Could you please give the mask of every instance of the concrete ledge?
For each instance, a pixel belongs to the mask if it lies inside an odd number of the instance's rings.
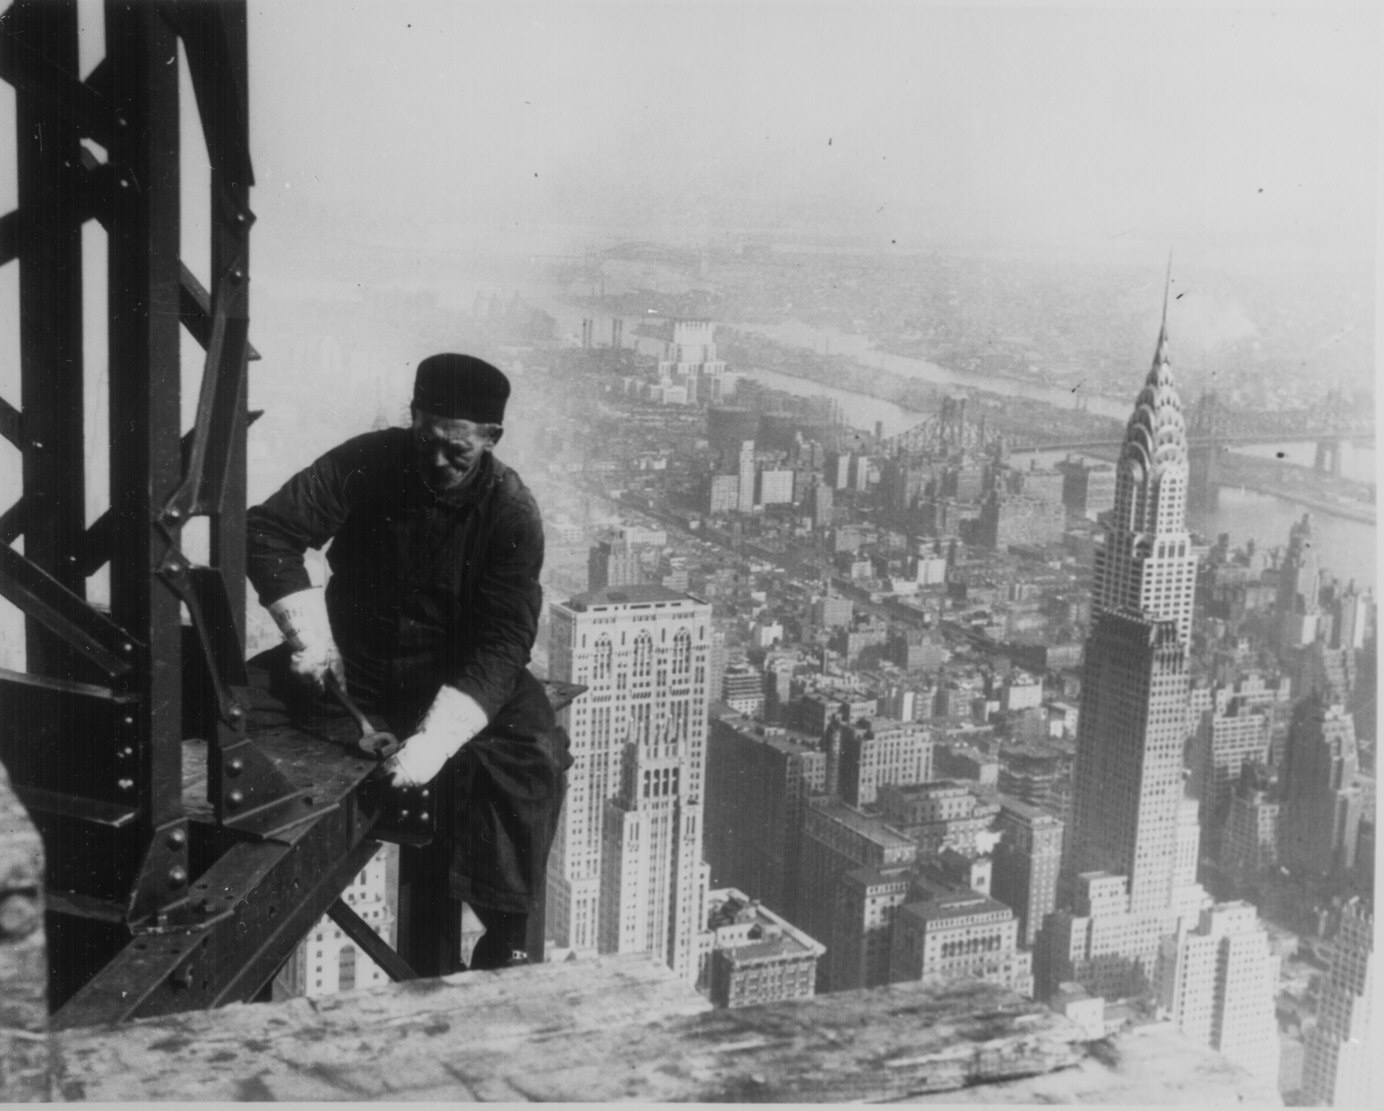
[[[1168,1102],[1262,1102],[1264,1092],[1212,1052],[1197,1049],[1171,1029],[1088,1044],[1074,1023],[1003,989],[977,982],[916,983],[738,1010],[718,1010],[656,961],[632,956],[549,964],[364,990],[316,1001],[244,1005],[51,1035],[47,1098],[70,1101],[389,1100],[620,1102],[818,1102],[919,1100],[937,1092],[944,1102],[1161,1102],[1164,1094],[1184,1094]]]
[[[41,839],[17,797],[13,794],[5,767],[0,763],[0,1102],[23,1101],[46,1098],[49,1068],[47,1036],[46,949],[42,906],[44,857]]]

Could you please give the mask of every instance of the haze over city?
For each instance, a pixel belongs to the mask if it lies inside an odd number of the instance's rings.
[[[493,238],[558,236],[564,227],[639,234],[659,230],[696,242],[744,231],[839,233],[910,251],[937,244],[1039,245],[1065,255],[1176,249],[1178,259],[1367,260],[1373,257],[1378,103],[1378,21],[1368,7],[1244,10],[1190,5],[1050,7],[759,3],[471,3],[295,0],[251,6],[256,202],[269,242],[295,228],[332,220],[339,235],[391,226],[402,239],[440,225],[482,228]]]

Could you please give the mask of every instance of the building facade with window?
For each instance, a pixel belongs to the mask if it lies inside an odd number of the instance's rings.
[[[551,607],[550,676],[589,688],[559,716],[570,737],[574,763],[568,774],[568,792],[549,862],[546,924],[557,945],[583,954],[650,950],[691,981],[698,975],[698,935],[702,933],[709,874],[701,853],[711,648],[711,605],[661,586],[647,585],[591,592]]]

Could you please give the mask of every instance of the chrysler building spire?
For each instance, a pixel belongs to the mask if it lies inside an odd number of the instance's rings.
[[[1189,643],[1195,561],[1185,521],[1189,467],[1186,424],[1171,368],[1167,327],[1168,287],[1165,283],[1163,314],[1154,357],[1128,421],[1117,467],[1115,502],[1108,519],[1105,541],[1097,551],[1093,587],[1093,615],[1103,612],[1123,612],[1143,617],[1176,619],[1183,644]]]

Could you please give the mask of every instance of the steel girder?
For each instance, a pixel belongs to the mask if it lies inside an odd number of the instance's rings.
[[[317,807],[248,736],[243,691],[246,381],[248,359],[250,188],[245,0],[105,3],[105,57],[85,79],[79,70],[76,0],[18,0],[0,15],[0,76],[16,88],[18,208],[0,218],[0,263],[19,264],[21,403],[0,402],[0,432],[23,456],[23,487],[19,502],[0,511],[0,593],[26,614],[25,671],[0,673],[0,713],[7,722],[0,754],[48,847],[52,1005],[58,1007],[136,939],[205,924],[192,900],[198,875],[222,861],[196,861],[201,842],[220,844],[228,861],[241,843],[285,845],[320,820]],[[109,509],[86,526],[87,445],[83,442],[82,226],[94,218],[107,232]],[[211,175],[211,270],[206,288],[179,259],[182,197],[178,67],[167,65],[182,51],[196,98]],[[204,788],[211,821],[190,824],[184,792],[184,736],[206,737]],[[184,326],[206,352],[193,429],[181,429],[181,331]],[[196,515],[209,518],[210,559],[196,566],[181,549],[184,525]],[[109,609],[87,603],[87,577],[109,563]],[[319,852],[354,860],[359,838]],[[317,860],[318,874],[335,876],[339,869]]]

